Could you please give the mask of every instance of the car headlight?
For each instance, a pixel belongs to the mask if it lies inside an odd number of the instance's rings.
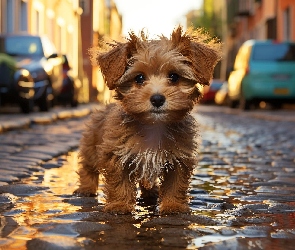
[[[31,74],[35,82],[38,81],[43,80],[47,78],[47,75],[45,71],[43,70],[45,69],[40,68],[42,69],[38,69],[31,72]]]

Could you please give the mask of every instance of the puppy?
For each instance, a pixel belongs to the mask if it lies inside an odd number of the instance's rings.
[[[159,183],[159,208],[161,214],[180,213],[189,212],[188,195],[189,181],[193,170],[196,166],[197,142],[197,125],[195,119],[189,114],[200,97],[199,85],[208,85],[213,73],[213,69],[221,57],[221,47],[219,42],[200,30],[187,32],[183,32],[182,28],[178,26],[172,33],[170,38],[161,35],[158,40],[149,40],[143,32],[138,36],[131,32],[126,42],[111,44],[109,51],[92,50],[92,59],[99,65],[107,86],[116,93],[116,102],[108,105],[103,109],[93,113],[81,140],[79,155],[81,160],[81,166],[78,172],[80,184],[75,193],[79,195],[94,195],[98,187],[98,177],[100,172],[104,177],[106,202],[104,210],[108,212],[119,213],[129,213],[133,211],[136,203],[136,191],[138,182],[143,196],[153,196]]]

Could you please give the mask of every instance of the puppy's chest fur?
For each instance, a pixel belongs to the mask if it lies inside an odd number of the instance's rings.
[[[146,151],[150,151],[157,152],[170,147],[173,142],[174,137],[169,139],[168,133],[169,134],[170,133],[168,128],[165,125],[161,124],[154,124],[150,125],[142,125],[141,128],[138,128],[138,134],[134,136],[138,137],[138,141],[141,142],[138,146],[143,150]]]
[[[188,164],[191,164],[192,158],[195,158],[196,149],[197,145],[196,140],[197,135],[196,124],[192,117],[188,116],[180,122],[171,124],[155,123],[157,124],[143,124],[127,116],[123,117],[121,113],[116,117],[112,117],[112,129],[105,130],[102,146],[98,147],[100,154],[99,158],[103,159],[102,165],[107,162],[116,162],[117,167],[127,169],[130,174],[135,174],[137,179],[142,181],[147,188],[152,187],[163,170],[168,168],[172,169],[177,166],[184,167]],[[113,125],[116,121],[116,126]],[[106,126],[108,121],[106,121]]]

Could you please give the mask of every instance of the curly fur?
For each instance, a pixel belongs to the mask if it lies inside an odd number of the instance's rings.
[[[117,101],[92,114],[81,139],[80,152],[81,166],[78,172],[80,180],[80,187],[74,192],[83,195],[94,195],[97,189],[99,172],[105,177],[105,190],[106,200],[105,211],[120,213],[127,213],[133,211],[136,200],[136,183],[140,183],[144,195],[154,194],[159,179],[159,191],[160,213],[189,212],[187,191],[191,174],[196,165],[197,143],[197,125],[190,113],[200,96],[198,86],[208,84],[212,76],[214,67],[220,58],[220,44],[201,31],[184,33],[180,27],[173,31],[170,39],[160,35],[159,40],[149,40],[143,32],[139,37],[132,32],[125,43],[117,43],[110,45],[110,50],[92,49],[92,58],[100,67],[108,87],[115,90]],[[136,80],[139,75],[143,77],[142,81]]]

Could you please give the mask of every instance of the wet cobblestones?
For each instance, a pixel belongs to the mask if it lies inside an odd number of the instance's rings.
[[[0,135],[0,146],[1,150],[0,169],[2,174],[0,178],[0,184],[4,185],[7,182],[16,181],[25,175],[30,175],[31,170],[38,170],[43,169],[39,166],[44,162],[48,161],[55,157],[65,154],[78,146],[81,133],[83,129],[83,124],[80,120],[66,121],[66,127],[64,121],[57,122],[53,125],[48,126],[34,125],[29,129],[23,130],[10,131]],[[4,176],[4,170],[6,174]]]
[[[139,202],[135,214],[117,216],[101,212],[104,200],[101,190],[96,198],[84,198],[71,196],[76,186],[77,148],[86,117],[66,120],[58,119],[47,125],[39,125],[31,122],[28,128],[0,133],[0,249],[157,249],[293,249],[295,234],[295,130],[293,116],[282,117],[276,113],[274,117],[263,112],[263,117],[258,114],[230,112],[218,107],[199,107],[196,117],[200,125],[199,167],[194,171],[191,184],[191,214],[183,215],[160,216],[153,208],[145,207]],[[101,181],[100,188],[104,185]]]

